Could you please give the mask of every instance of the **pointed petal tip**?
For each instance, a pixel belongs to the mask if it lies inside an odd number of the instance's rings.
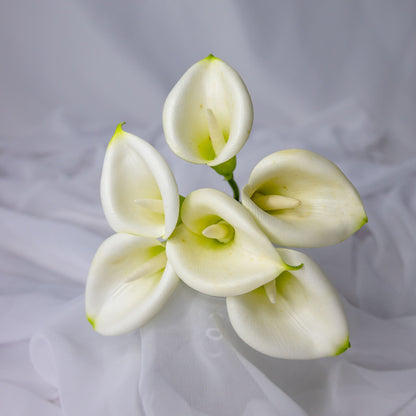
[[[210,54],[205,58],[203,59],[207,60],[220,59],[216,57],[212,54]]]
[[[122,128],[126,123],[127,122],[122,122],[118,124],[115,130],[114,136],[116,136],[123,133],[124,132]]]
[[[356,232],[361,229],[364,225],[368,223],[368,218],[366,214],[365,215],[365,216],[360,219],[361,220],[357,222],[357,224],[356,228],[354,232]]]
[[[110,144],[114,143],[114,141],[120,137],[124,132],[122,128],[122,126],[126,124],[126,122],[122,122],[118,124],[112,137],[109,143],[108,142],[108,146],[110,146]]]
[[[335,351],[334,356],[337,356],[343,353],[351,347],[351,344],[348,337],[345,342]]]
[[[91,325],[94,330],[95,330],[95,324],[96,326],[94,319],[90,316],[87,315],[87,319],[88,321]]]
[[[295,270],[299,270],[305,265],[302,263],[298,264],[300,265],[293,266],[288,264],[283,261],[284,267],[287,269],[285,270],[291,271]]]

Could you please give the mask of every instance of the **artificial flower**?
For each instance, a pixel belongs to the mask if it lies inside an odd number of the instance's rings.
[[[141,237],[123,233],[117,233],[105,240],[98,250],[91,264],[86,287],[86,312],[88,319],[96,331],[104,335],[115,335],[129,332],[145,324],[160,310],[177,286],[179,280],[172,268],[167,261],[164,245],[154,238]]]
[[[123,131],[122,124],[119,124],[109,144],[105,156],[101,180],[101,197],[103,209],[108,222],[114,231],[157,238],[161,237],[165,239],[169,237],[176,225],[179,213],[179,197],[176,182],[168,165],[161,155],[146,141],[130,133]]]
[[[341,354],[350,346],[347,323],[341,302],[336,292],[318,265],[307,256],[297,251],[286,249],[276,249],[286,263],[302,263],[303,267],[298,270],[285,271],[274,280],[263,286],[243,295],[227,298],[227,308],[231,324],[239,336],[249,345],[258,351],[270,356],[289,359],[310,359]]]
[[[250,211],[260,227],[275,244],[291,247],[316,247],[336,244],[346,239],[368,221],[358,192],[337,166],[322,156],[307,150],[299,149],[290,149],[274,153],[261,160],[252,171],[248,183],[242,190],[242,203]]]
[[[213,167],[231,161],[222,169],[227,176],[235,167],[235,162],[232,158],[240,151],[249,136],[253,120],[253,108],[247,88],[237,72],[222,60],[210,55],[187,70],[171,91],[166,100],[163,111],[163,126],[166,139],[173,152],[187,161],[200,164],[206,164]]]
[[[193,192],[186,197],[181,208],[181,217],[182,223],[175,230],[167,242],[166,249],[169,260],[179,277],[187,284],[196,290],[209,295],[218,296],[233,296],[248,292],[266,283],[275,278],[281,273],[291,267],[283,261],[269,240],[259,228],[250,214],[241,204],[222,192],[214,189],[200,189]]]

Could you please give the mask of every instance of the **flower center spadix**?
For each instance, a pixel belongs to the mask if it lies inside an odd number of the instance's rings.
[[[147,276],[151,275],[165,268],[166,267],[167,259],[166,252],[162,251],[141,264],[135,271],[125,282],[130,282],[137,279]]]
[[[234,238],[235,232],[233,226],[222,220],[217,223],[210,225],[203,230],[202,233],[205,237],[218,240],[221,243],[225,244],[231,242]]]
[[[276,284],[278,284],[278,279],[285,274],[288,275],[287,272],[289,271],[293,271],[300,270],[303,266],[303,262],[298,265],[293,266],[283,262],[286,271],[281,274],[271,281],[263,285],[266,295],[271,303],[274,304],[276,303],[277,295],[277,289]]]
[[[270,211],[274,210],[295,208],[301,205],[301,201],[297,199],[281,195],[277,195],[273,194],[269,195],[265,195],[259,192],[255,192],[251,198],[254,203],[260,208],[266,211]]]
[[[216,157],[220,154],[226,143],[223,133],[213,112],[211,109],[207,109],[206,111],[208,126],[208,128],[213,149]]]
[[[134,202],[141,207],[144,208],[148,209],[154,212],[163,214],[164,210],[163,201],[159,199],[147,198],[144,198],[140,199],[135,199]]]
[[[271,303],[274,304],[276,303],[277,294],[276,287],[276,282],[274,278],[273,280],[266,284],[264,286],[265,291],[268,298]]]

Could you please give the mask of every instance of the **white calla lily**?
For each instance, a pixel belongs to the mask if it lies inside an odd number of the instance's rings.
[[[313,152],[301,149],[293,149],[276,152],[268,156],[258,163],[251,173],[248,184],[242,189],[242,203],[253,215],[258,224],[274,243],[291,247],[316,247],[336,244],[346,239],[367,222],[367,216],[365,212],[358,192],[337,166],[325,158]]]
[[[160,310],[176,287],[179,281],[177,276],[167,261],[165,248],[157,239],[142,237],[120,233],[112,236],[105,240],[98,250],[91,265],[86,286],[86,312],[88,319],[96,331],[105,335],[114,335],[126,333],[138,328],[146,323]]]
[[[346,319],[343,310],[342,305],[334,289],[318,265],[304,254],[293,250],[283,249],[277,249],[285,262],[292,263],[303,262],[303,267],[298,270],[284,272],[272,282],[249,293],[240,296],[227,298],[227,308],[231,324],[239,336],[251,347],[270,356],[289,359],[310,359],[341,354],[350,346]]]
[[[163,111],[163,126],[167,142],[173,151],[182,158],[190,162],[212,166],[216,166],[228,161],[238,153],[245,143],[250,133],[253,120],[253,108],[249,94],[244,83],[236,71],[219,58],[210,55],[189,68],[169,94],[166,100]]]
[[[166,249],[167,255],[178,276],[187,284],[194,289],[206,294],[216,296],[232,296],[242,294],[268,282],[276,277],[285,270],[291,267],[284,263],[269,240],[258,227],[249,212],[239,203],[223,192],[213,189],[200,189],[193,192],[186,197],[181,208],[181,217],[183,224],[179,225],[167,242]]]
[[[101,199],[105,215],[111,227],[117,232],[123,232],[157,238],[162,237],[166,239],[172,232],[176,225],[179,213],[179,197],[176,182],[169,167],[161,155],[150,144],[136,136],[122,130],[122,123],[117,128],[108,146],[104,161],[101,182]]]

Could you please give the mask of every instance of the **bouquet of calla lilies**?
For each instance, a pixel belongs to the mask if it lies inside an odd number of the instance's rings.
[[[100,246],[92,262],[86,286],[86,308],[87,318],[95,330],[104,335],[115,335],[130,332],[147,323],[163,306],[181,280],[190,287],[207,295],[225,297],[230,323],[240,338],[254,349],[271,356],[292,359],[310,359],[340,354],[350,346],[347,323],[339,297],[329,281],[317,264],[300,251],[281,247],[319,247],[336,244],[346,239],[368,221],[359,195],[354,187],[337,166],[323,157],[308,150],[296,149],[278,151],[266,157],[257,164],[241,192],[233,177],[237,154],[248,139],[253,121],[253,108],[247,88],[237,72],[219,58],[210,55],[186,71],[167,97],[163,112],[163,126],[166,139],[173,152],[189,162],[208,165],[228,181],[233,192],[233,197],[214,189],[200,189],[192,192],[185,198],[179,195],[175,179],[168,165],[155,148],[142,139],[118,127],[106,150],[101,181],[101,197],[105,216],[115,233]]]

